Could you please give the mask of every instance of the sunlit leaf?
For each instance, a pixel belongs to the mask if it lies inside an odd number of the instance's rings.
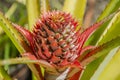
[[[81,65],[85,66],[85,65],[89,64],[86,68],[83,75],[82,74],[81,80],[83,80],[90,79],[92,75],[94,75],[95,72],[94,73],[93,70],[95,71],[97,68],[98,66],[97,67],[96,64],[98,65],[98,63],[100,64],[102,60],[103,62],[104,58],[103,56],[108,55],[110,54],[108,54],[109,52],[109,51],[118,46],[120,46],[120,36],[116,38],[100,46],[93,50],[89,53],[87,53],[89,54],[85,56],[85,60],[84,57],[82,61],[81,60]],[[93,62],[90,64],[88,63]],[[112,55],[111,53],[110,55]]]
[[[40,4],[39,0],[26,0],[27,10],[28,14],[28,18],[29,30],[32,30],[34,26],[36,21],[38,18],[40,14],[40,7],[39,2]]]
[[[0,60],[0,66],[6,65],[17,64],[26,64],[31,63],[38,64],[46,68],[46,70],[50,70],[54,72],[57,72],[55,68],[47,62],[43,60],[34,60],[24,57],[22,58],[13,58],[4,60]]]
[[[118,64],[116,65],[116,59],[114,58],[115,55],[118,55],[116,53],[120,47],[118,47],[109,52],[109,54],[105,58],[96,71],[95,71],[95,74],[91,77],[91,80],[94,80],[95,79],[95,80],[98,80],[99,79],[99,80],[103,80],[104,78],[105,80],[117,80],[115,78],[118,75],[120,74],[119,71],[117,71],[117,70],[120,70],[119,68],[117,68],[118,66],[117,66],[119,63],[120,60],[117,61],[118,62]],[[112,59],[112,62],[113,62],[111,65],[113,66],[108,66],[109,64],[107,64],[111,62]],[[110,67],[110,68],[113,68],[110,70],[109,71],[107,70]],[[100,77],[100,75],[104,75],[104,77],[102,76]],[[108,68],[105,67],[108,66]],[[116,70],[116,71],[113,71],[113,70]],[[106,73],[106,74],[103,74],[103,73]],[[115,74],[115,73],[118,73],[118,74]],[[112,74],[114,72],[114,74]],[[106,79],[106,77],[108,78]],[[104,72],[102,73],[102,72]],[[114,63],[114,64],[113,63]],[[115,65],[116,65],[116,66]],[[114,66],[114,67],[113,67]],[[115,68],[115,69],[114,69]],[[106,70],[107,70],[107,71]],[[106,74],[107,74],[107,75]],[[112,75],[111,74],[112,74]],[[115,75],[114,74],[115,74]],[[110,75],[111,75],[111,76]],[[114,79],[113,79],[114,78]]]
[[[120,5],[120,0],[110,0],[109,4],[106,6],[105,10],[103,10],[102,14],[98,17],[97,21],[99,21],[103,19],[105,17],[109,15],[118,9]]]
[[[72,0],[74,1],[69,0],[65,0],[64,6],[63,7],[63,11],[68,12],[70,12],[73,16],[79,20],[80,26],[82,25],[83,21],[84,14],[85,12],[86,4],[87,0]]]
[[[12,80],[12,78],[10,77],[2,66],[0,66],[0,79],[5,80]]]
[[[99,45],[104,43],[114,38],[119,35],[120,35],[120,29],[118,25],[120,24],[119,19],[120,15],[119,17],[120,13],[117,13],[114,17],[110,22],[109,24],[109,22],[104,25],[100,26],[102,27],[96,31],[91,37],[88,42],[89,46],[91,44],[95,45]],[[82,75],[82,80],[86,80],[85,79],[86,76],[89,80],[91,77],[97,69],[101,62],[104,60],[105,56],[108,56],[106,55],[105,55],[101,57],[96,60],[90,64],[88,66],[84,72],[84,76],[85,74],[87,75],[83,77]],[[120,2],[119,0],[114,1],[116,0],[111,0],[106,9],[105,8],[105,12],[103,12],[101,16],[100,16],[98,21],[102,19],[106,16],[107,16],[114,11],[117,10],[120,5],[118,5]],[[111,7],[112,5],[112,9]]]
[[[97,42],[96,45],[98,44],[102,44],[102,43],[106,42],[111,39],[114,38],[120,34],[120,31],[119,27],[120,23],[120,19],[119,19],[120,17],[120,13],[117,13],[114,17],[110,22],[107,27],[106,27],[104,31]]]
[[[104,9],[101,15],[100,15],[97,21],[99,21],[103,19],[117,10],[118,10],[118,9],[120,6],[120,1],[118,0],[111,0],[105,9],[105,11]],[[95,45],[99,42],[98,41],[103,33],[104,33],[106,29],[109,29],[107,27],[109,23],[109,20],[108,22],[101,26],[91,37],[88,41],[87,44],[90,45],[90,44]],[[111,22],[116,24],[116,21],[114,19],[114,23],[113,21]],[[115,32],[118,32],[114,30],[111,34]],[[113,38],[112,36],[111,39]],[[109,28],[110,30],[110,27]],[[105,36],[104,35],[104,37],[105,37]],[[109,40],[109,39],[108,38],[108,40]]]
[[[120,63],[120,49],[115,52],[116,53],[113,57],[112,55],[112,58],[107,65],[106,67],[105,65],[105,67],[102,71],[97,80],[104,80],[102,79],[109,80],[120,80],[120,67],[119,69]],[[102,64],[103,66],[104,62],[106,62],[105,60]],[[99,67],[98,71],[100,69]]]
[[[49,1],[47,0],[41,0],[41,11],[42,13],[47,12],[51,9],[50,8]]]

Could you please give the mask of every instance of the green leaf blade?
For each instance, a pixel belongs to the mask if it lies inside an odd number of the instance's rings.
[[[31,50],[30,49],[24,38],[16,29],[16,28],[13,27],[10,21],[5,18],[2,14],[1,12],[0,15],[0,27],[2,27],[2,28],[11,40],[14,44],[20,53],[22,54],[27,52]],[[33,72],[36,76],[38,80],[42,80],[41,79],[39,75],[38,72],[35,67],[34,64],[28,64],[29,67]]]
[[[120,63],[119,65],[120,61],[120,57],[119,59],[120,53],[120,49],[118,49],[118,50],[115,55],[114,55],[110,61],[101,73],[101,74],[98,78],[98,80],[103,80],[101,79],[110,80],[119,80],[120,78],[120,67],[119,69]]]
[[[4,17],[2,13],[0,13],[0,25],[4,31],[5,31],[8,36],[12,41],[16,47],[19,51],[21,53],[25,52],[24,48],[23,47],[20,43],[22,42],[20,41],[23,41],[20,34],[18,32],[12,25],[10,21],[9,21],[5,18]]]
[[[120,6],[120,1],[118,0],[111,0],[108,4],[104,11],[102,13],[99,17],[97,21],[99,21],[103,19],[109,15],[117,10],[118,10],[118,9]],[[108,22],[102,25],[90,38],[87,43],[87,45],[91,45],[89,44],[93,45],[97,45],[100,38],[103,34],[107,28],[108,24],[109,26],[110,21],[108,21]],[[112,23],[114,23],[117,21],[114,20],[114,22],[112,20]],[[114,29],[112,33],[111,34],[116,31],[114,30],[116,29]],[[110,37],[111,39],[114,37]],[[115,30],[120,30],[118,29],[117,29]],[[105,35],[104,37],[106,37]],[[119,13],[118,12],[118,14],[119,14]],[[116,15],[117,15],[117,14],[116,13]],[[111,25],[111,27],[112,27],[112,26]],[[109,29],[110,29],[110,28],[109,27]],[[118,32],[119,31],[117,31],[117,32]],[[108,40],[109,40],[109,39],[108,38]]]
[[[28,15],[28,20],[29,30],[32,30],[34,26],[36,21],[38,18],[40,14],[40,7],[39,2],[40,4],[39,0],[26,0],[26,3]]]
[[[105,9],[102,13],[98,18],[97,21],[100,21],[101,20],[115,11],[119,8],[120,2],[119,0],[110,0],[109,4],[107,5]]]
[[[116,77],[117,76],[120,74],[120,71],[119,73],[120,69],[118,68],[120,60],[117,56],[117,58],[115,58],[116,54],[118,57],[120,54],[118,52],[120,47],[118,47],[116,48],[111,51],[110,52],[105,58],[98,68],[95,73],[91,78],[91,80],[95,80],[93,79],[100,80],[104,80],[102,79],[109,80],[117,80],[115,79]]]
[[[120,34],[120,29],[119,28],[120,22],[120,18],[119,20],[120,16],[120,12],[116,14],[113,18],[105,29],[104,31],[97,42],[96,45],[98,44],[99,45],[105,42],[107,42],[107,41],[112,39],[113,38],[114,38]]]
[[[103,62],[105,57],[108,55],[112,55],[114,54],[109,54],[109,51],[113,50],[112,49],[117,47],[120,46],[120,36],[102,45],[90,52],[87,56],[89,55],[89,57],[84,59],[84,60],[81,61],[81,65],[85,66],[85,65],[89,64],[86,68],[81,78],[81,80],[87,80],[85,79],[92,80],[91,77],[92,76],[94,75],[96,70],[98,69],[98,65],[99,65]],[[91,62],[93,63],[90,63]]]
[[[119,26],[120,22],[118,21],[120,21],[119,17],[120,17],[119,15],[120,13],[117,13],[111,21],[109,21],[100,27],[101,28],[97,30],[90,38],[87,43],[87,45],[100,45],[114,38],[119,35],[120,35],[120,30]],[[90,79],[95,73],[102,62],[104,61],[105,57],[107,57],[107,55],[104,55],[102,56],[96,60],[91,63],[92,64],[89,64],[83,74],[82,80],[85,80],[86,76],[88,80],[90,80]],[[104,12],[102,13],[98,19],[99,22],[101,20],[113,12],[117,10],[120,6],[119,3],[120,5],[120,1],[118,0],[111,0],[108,5]]]
[[[5,80],[12,80],[12,79],[7,73],[4,68],[0,66],[0,79]]]
[[[48,12],[50,9],[49,1],[47,0],[41,0],[41,13]]]
[[[75,18],[79,20],[80,26],[82,25],[83,21],[83,19],[85,11],[87,0],[72,0],[74,1],[69,0],[65,0],[64,6],[63,7],[63,11],[71,13]]]

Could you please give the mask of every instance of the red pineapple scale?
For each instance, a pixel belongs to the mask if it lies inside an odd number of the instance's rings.
[[[69,62],[72,62],[76,58],[78,54],[76,52],[78,51],[73,48],[75,48],[77,49],[78,47],[77,48],[73,46],[78,46],[77,41],[77,38],[79,34],[77,33],[80,33],[76,31],[76,27],[78,24],[71,16],[70,14],[67,14],[63,12],[56,12],[52,11],[54,12],[49,12],[44,14],[41,16],[41,20],[39,19],[36,24],[34,30],[33,28],[34,43],[37,45],[33,45],[36,47],[32,47],[33,51],[36,55],[37,58],[39,59],[43,59],[58,66],[58,65],[61,66],[69,64]]]

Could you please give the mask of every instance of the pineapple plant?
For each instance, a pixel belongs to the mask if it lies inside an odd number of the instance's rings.
[[[39,0],[26,0],[26,4],[28,13],[28,21],[29,27],[28,29],[10,21],[1,13],[0,14],[0,25],[5,32],[14,44],[18,50],[21,54],[21,57],[17,58],[13,58],[2,60],[0,62],[0,66],[11,64],[15,64],[24,63],[28,65],[32,72],[35,77],[33,80],[97,80],[108,79],[110,78],[106,75],[102,75],[102,73],[105,74],[104,69],[109,68],[109,69],[114,68],[107,65],[109,65],[116,66],[111,64],[109,63],[115,60],[112,58],[117,56],[115,55],[119,55],[120,38],[119,33],[119,28],[117,27],[119,24],[119,15],[120,13],[119,6],[117,5],[119,1],[115,1],[111,0],[108,4],[106,8],[95,23],[88,28],[83,31],[81,27],[83,22],[83,18],[86,6],[86,4],[87,0],[74,0],[76,1],[65,0],[64,4],[63,9],[62,11],[58,10],[50,10],[49,0],[41,0],[39,3]],[[1,72],[0,70],[1,78],[7,80],[12,80],[12,78],[5,71],[3,67],[1,67]],[[112,80],[116,79],[119,74],[120,73],[116,73],[111,79]],[[116,68],[118,69],[114,69],[114,71],[120,69]],[[40,10],[41,10],[41,15],[40,13],[39,9]],[[111,8],[110,10],[111,6],[113,6],[112,9]],[[77,4],[72,4],[72,3],[76,3]],[[4,77],[7,76],[7,78]],[[80,7],[79,9],[77,8]],[[87,74],[90,73],[92,74]],[[40,8],[41,5],[41,9]]]

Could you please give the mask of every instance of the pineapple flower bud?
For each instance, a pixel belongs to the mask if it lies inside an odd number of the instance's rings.
[[[85,30],[85,31],[81,33],[80,30],[75,29],[79,26],[79,25],[77,21],[68,13],[58,11],[55,11],[51,12],[47,12],[41,15],[41,17],[36,23],[32,32],[29,31],[15,24],[14,25],[17,30],[25,37],[28,43],[30,48],[33,51],[29,54],[35,57],[34,58],[34,59],[39,60],[41,60],[47,63],[55,68],[58,72],[62,72],[68,67],[82,68],[79,61],[77,60],[83,52],[92,48],[94,47],[90,46],[83,47],[85,46],[83,46],[85,42],[88,38],[98,27],[98,26],[103,23],[98,23]],[[46,67],[50,68],[47,66],[46,66]]]

